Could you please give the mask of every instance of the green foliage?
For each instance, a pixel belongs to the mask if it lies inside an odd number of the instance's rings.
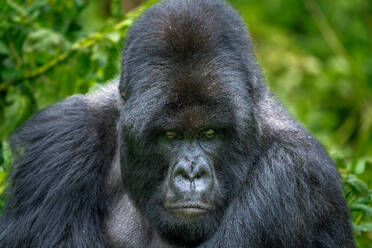
[[[294,116],[298,119],[324,144],[339,168],[346,198],[350,208],[358,247],[364,248],[372,247],[372,118],[372,18],[372,2],[368,0],[341,0],[335,1],[315,0],[229,0],[243,16],[250,27],[259,59],[265,71],[265,75],[271,88]],[[126,15],[122,14],[120,1],[112,1],[111,13],[102,13],[102,1],[68,0],[63,1],[49,0],[0,0],[0,183],[0,210],[6,196],[3,192],[6,185],[5,176],[9,172],[12,162],[12,156],[7,141],[12,131],[38,110],[68,96],[78,93],[85,93],[103,83],[116,77],[120,69],[120,55],[125,33],[135,18],[148,6],[156,0],[148,1],[141,7]]]
[[[119,16],[107,18],[101,26],[94,31],[88,31],[84,29],[84,22],[90,21],[81,18],[88,6],[84,1],[71,0],[67,1],[48,1],[44,0],[26,1],[26,4],[21,4],[25,1],[7,0],[5,4],[1,9],[0,32],[0,119],[2,124],[0,128],[0,137],[4,139],[21,123],[27,119],[31,114],[38,110],[70,95],[78,93],[84,93],[95,84],[110,80],[118,74],[120,53],[125,32],[135,18],[145,7],[140,8],[126,16]],[[95,16],[88,16],[89,19]]]

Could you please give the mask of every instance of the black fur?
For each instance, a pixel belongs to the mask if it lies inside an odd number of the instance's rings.
[[[12,172],[8,206],[0,222],[0,247],[116,247],[241,247],[260,248],[264,247],[293,248],[301,247],[344,248],[355,247],[352,235],[347,206],[343,197],[336,168],[319,143],[298,123],[290,116],[266,88],[251,48],[250,39],[240,18],[229,6],[219,0],[169,0],[150,8],[133,26],[127,36],[123,59],[123,72],[118,83],[110,84],[94,94],[71,97],[36,114],[14,133],[11,144],[17,159]],[[162,148],[176,149],[183,141],[163,146],[159,139],[166,130],[180,129],[196,141],[198,133],[207,126],[222,132],[214,142],[203,142],[203,150],[212,151],[207,159],[213,168],[216,187],[208,196],[215,206],[214,210],[199,218],[191,220],[175,217],[164,210],[163,202],[169,181],[170,161],[179,159]]]

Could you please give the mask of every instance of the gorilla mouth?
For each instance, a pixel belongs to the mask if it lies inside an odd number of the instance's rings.
[[[169,205],[165,206],[166,209],[177,216],[184,217],[195,217],[200,216],[205,214],[213,209],[211,205],[198,203],[196,204],[183,204]]]

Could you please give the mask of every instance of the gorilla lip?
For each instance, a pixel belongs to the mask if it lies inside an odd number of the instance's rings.
[[[173,208],[170,210],[178,215],[185,216],[196,216],[201,215],[207,211],[206,209],[196,208]]]
[[[200,215],[209,211],[213,209],[212,208],[210,205],[204,204],[184,204],[180,205],[169,205],[165,206],[167,210],[183,216],[193,216]]]

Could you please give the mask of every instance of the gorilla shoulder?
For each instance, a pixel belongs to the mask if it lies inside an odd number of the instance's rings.
[[[106,211],[106,199],[103,186],[107,169],[110,168],[116,141],[116,127],[115,123],[118,116],[117,104],[120,104],[118,96],[117,83],[112,83],[100,89],[97,93],[73,96],[40,111],[34,115],[14,132],[10,142],[15,158],[15,162],[11,174],[11,185],[8,190],[9,200],[3,216],[0,220],[0,246],[9,248],[24,247],[61,247],[82,247],[81,244],[96,244],[96,247],[107,247],[104,235],[97,224]],[[80,231],[93,234],[80,235]],[[70,232],[66,230],[79,230]]]

